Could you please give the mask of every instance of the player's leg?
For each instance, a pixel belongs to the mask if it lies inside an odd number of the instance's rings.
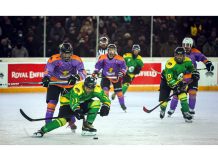
[[[119,82],[113,83],[112,83],[114,88],[114,92],[115,92],[118,98],[119,102],[120,105],[122,109],[126,112],[127,106],[126,108],[124,97],[122,90],[122,87],[121,80],[117,81]]]
[[[178,104],[178,97],[175,95],[174,95],[170,103],[170,108],[168,112],[166,113],[168,113],[168,117],[169,117],[174,113],[176,108]]]
[[[48,118],[52,118],[57,104],[58,102],[59,96],[61,89],[62,88],[52,85],[50,85],[47,90],[47,94],[46,98],[47,106],[46,116],[44,117]],[[52,121],[52,119],[49,119],[45,120],[45,123],[48,123]]]
[[[169,99],[168,99],[170,95],[171,89],[166,82],[166,81],[165,79],[161,79],[160,87],[159,98],[159,102],[166,101],[160,105],[160,118],[163,119],[165,115],[165,113]]]
[[[59,114],[58,117],[62,117],[64,118],[59,118],[47,123],[48,124],[46,124],[39,130],[32,135],[36,137],[41,137],[46,133],[58,128],[65,125],[66,123],[69,119],[70,118],[66,118],[64,117],[68,116],[73,113],[70,107],[70,105],[63,105],[65,106],[61,106],[59,110]]]
[[[188,88],[189,98],[189,111],[192,116],[195,114],[196,99],[197,92],[198,88],[198,81],[194,80],[193,81],[189,86]]]
[[[186,93],[182,93],[178,95],[178,99],[180,100],[181,106],[181,110],[184,118],[186,122],[192,122],[192,117],[189,112],[189,106],[187,100],[187,94]]]
[[[82,135],[95,135],[97,131],[94,127],[93,124],[97,116],[97,114],[100,108],[100,100],[95,100],[89,99],[91,100],[84,102],[86,103],[81,104],[80,106],[84,113],[84,114],[87,113],[87,116],[85,120],[84,118],[82,129]]]

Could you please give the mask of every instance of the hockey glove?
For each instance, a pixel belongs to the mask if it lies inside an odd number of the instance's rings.
[[[120,71],[119,73],[118,71],[118,77],[121,78],[124,76],[124,73]]]
[[[82,110],[80,109],[76,109],[74,112],[74,116],[79,120],[84,118],[84,114]]]
[[[100,112],[100,116],[107,116],[109,114],[110,106],[103,104],[101,107]]]
[[[180,82],[174,89],[174,93],[176,93],[178,95],[182,93],[186,92],[186,84],[184,82]]]
[[[139,74],[141,70],[141,67],[137,67],[135,68],[133,73],[135,74]]]
[[[214,67],[211,61],[207,61],[205,65],[206,65],[207,72],[208,71],[210,72],[214,70]]]
[[[46,76],[42,78],[42,83],[43,87],[48,87],[49,86],[50,78],[47,76]]]
[[[70,85],[74,85],[76,82],[77,81],[81,80],[80,79],[80,76],[77,74],[73,75],[71,75],[68,80],[68,84]]]
[[[198,81],[200,78],[200,73],[199,72],[195,70],[195,71],[192,72],[192,79],[196,81]]]

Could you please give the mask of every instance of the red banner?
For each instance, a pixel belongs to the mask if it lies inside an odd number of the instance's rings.
[[[141,71],[135,78],[132,83],[132,84],[136,85],[143,84],[160,84],[161,74],[160,74],[162,69],[161,68],[161,63],[144,63],[144,65]]]
[[[45,66],[45,64],[8,64],[8,83],[12,83],[29,82],[41,82],[42,79]],[[29,85],[22,85],[25,86],[31,86]],[[34,86],[36,86],[35,84]],[[38,86],[40,86],[39,84]]]

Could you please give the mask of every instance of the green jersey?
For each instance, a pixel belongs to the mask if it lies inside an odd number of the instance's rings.
[[[93,98],[97,97],[100,101],[101,102],[109,106],[110,106],[111,102],[107,95],[106,95],[102,89],[98,84],[91,93],[87,94],[84,89],[84,82],[79,82],[71,89],[69,93],[65,94],[64,97],[66,97],[65,102],[63,100],[61,103],[63,105],[65,103],[65,105],[68,104],[70,104],[70,106],[73,111],[77,108],[79,108],[81,103],[85,103],[84,102]]]
[[[179,82],[183,80],[183,75],[186,74],[191,74],[194,69],[194,67],[190,58],[186,57],[185,58],[183,62],[184,63],[178,64],[175,60],[173,56],[172,58],[170,58],[167,62],[165,66],[165,69],[163,70],[163,74],[165,77],[167,81],[167,84],[172,88],[174,88]]]
[[[133,54],[131,53],[125,53],[123,56],[124,59],[128,68],[127,73],[128,74],[132,77],[133,77],[135,76],[134,71],[136,68],[140,68],[140,69],[142,68],[144,64],[143,63],[142,58],[139,54],[136,58],[133,58]]]

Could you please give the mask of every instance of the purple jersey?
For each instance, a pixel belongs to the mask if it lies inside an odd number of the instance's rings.
[[[104,55],[101,55],[98,61],[95,66],[95,71],[99,72],[102,68],[103,69],[102,71],[102,75],[107,77],[118,76],[118,72],[122,71],[125,75],[127,70],[126,64],[122,56],[118,55],[116,55],[113,59],[109,59],[107,56],[107,54]]]
[[[201,53],[198,49],[194,48],[193,49],[192,47],[191,52],[192,53],[188,54],[185,55],[191,59],[195,69],[196,67],[197,69],[197,63],[195,63],[200,61],[204,63],[208,61],[205,55]]]
[[[71,60],[69,62],[65,62],[60,56],[60,54],[56,54],[56,55],[51,56],[46,65],[46,70],[44,76],[52,77],[53,78],[57,78],[51,81],[58,80],[67,80],[71,75],[75,74],[79,74],[80,78],[83,79],[85,78],[86,74],[84,69],[84,65],[80,57],[73,55],[71,56]]]

